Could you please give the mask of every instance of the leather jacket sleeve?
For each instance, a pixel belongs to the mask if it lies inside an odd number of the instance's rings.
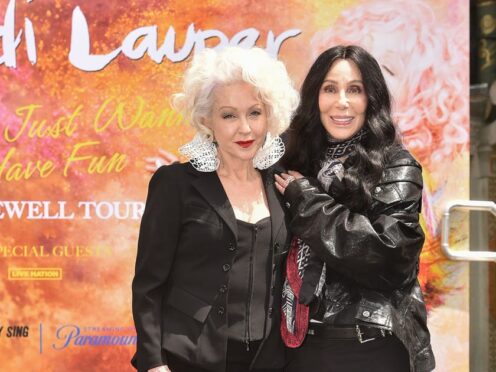
[[[161,339],[162,303],[163,289],[170,271],[177,244],[180,220],[180,200],[174,174],[172,172],[176,166],[172,165],[158,169],[150,180],[145,210],[141,221],[135,270],[135,274],[132,285],[132,298],[133,316],[137,333],[137,351],[132,363],[140,371],[145,371],[151,368],[167,364],[162,351]]]
[[[362,213],[354,213],[323,190],[316,179],[308,178],[301,178],[289,184],[284,195],[289,204],[292,217],[290,227],[292,232],[307,243],[313,251],[323,259],[329,267],[365,287],[380,290],[389,290],[399,288],[409,284],[416,278],[418,269],[418,260],[424,241],[424,234],[419,222],[422,185],[421,168],[413,159],[409,162],[400,159],[399,162],[388,165],[380,182],[373,193],[374,200],[370,209]]]

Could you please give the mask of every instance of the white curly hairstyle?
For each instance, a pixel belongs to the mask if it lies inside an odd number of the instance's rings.
[[[255,88],[261,100],[266,106],[268,113],[268,130],[272,136],[277,136],[284,132],[289,126],[293,113],[299,103],[299,95],[292,82],[283,63],[275,59],[262,49],[258,48],[245,49],[238,47],[227,47],[221,50],[206,49],[194,56],[192,62],[185,72],[182,92],[174,94],[172,98],[172,106],[183,114],[186,120],[199,132],[212,139],[212,131],[202,124],[202,119],[210,116],[213,103],[213,91],[216,86],[242,81],[249,83]]]

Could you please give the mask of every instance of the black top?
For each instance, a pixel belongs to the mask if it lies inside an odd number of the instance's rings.
[[[269,293],[270,281],[270,265],[271,223],[269,216],[253,224],[237,220],[238,232],[237,251],[229,275],[228,298],[228,338],[246,343],[263,339],[266,313],[267,294]]]

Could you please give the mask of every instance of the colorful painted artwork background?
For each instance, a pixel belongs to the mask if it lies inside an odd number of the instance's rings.
[[[165,57],[159,64],[149,55],[129,57],[122,52],[97,71],[84,71],[70,60],[71,53],[84,51],[83,36],[88,35],[91,54],[103,56],[122,46],[131,31],[150,25],[132,47],[154,46],[147,34],[156,31],[156,50],[168,39],[172,54],[219,44],[231,39],[240,31],[259,36],[256,45],[264,48],[290,29],[302,31],[282,41],[278,54],[299,87],[313,59],[323,50],[338,43],[363,45],[379,60],[394,97],[395,117],[406,144],[423,166],[425,186],[423,216],[427,238],[421,262],[421,279],[430,312],[430,325],[439,368],[442,372],[468,370],[468,270],[465,265],[446,262],[440,250],[438,224],[446,200],[468,197],[469,158],[468,83],[468,2],[458,0],[432,1],[215,1],[194,2],[176,1],[60,1],[36,0],[29,2],[0,0],[0,18],[3,22],[2,51],[6,55],[9,19],[14,20],[13,35],[23,31],[15,51],[15,67],[0,66],[0,201],[51,201],[43,218],[31,218],[41,211],[0,218],[0,328],[0,370],[30,369],[50,371],[131,370],[129,363],[135,346],[126,344],[134,334],[130,306],[130,284],[133,274],[139,220],[137,216],[150,177],[144,157],[155,156],[159,148],[176,149],[191,137],[192,132],[180,115],[169,108],[169,96],[177,90],[188,59],[174,62]],[[61,268],[61,280],[12,280],[8,270],[27,268]],[[459,219],[453,233],[453,245],[466,245],[466,219]],[[28,337],[7,337],[8,326],[29,326]],[[36,63],[29,62],[29,22],[33,29]],[[82,13],[88,24],[87,33],[73,30]],[[443,345],[446,339],[458,353],[448,355]],[[46,218],[61,212],[61,202],[67,219]],[[113,339],[123,345],[95,345]],[[216,36],[203,42],[204,31]]]

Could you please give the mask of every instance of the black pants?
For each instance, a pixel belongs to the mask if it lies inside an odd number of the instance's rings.
[[[246,351],[246,347],[243,343],[229,341],[228,343],[226,372],[283,372],[283,369],[248,369],[260,343],[260,342],[252,343],[249,351]],[[171,353],[167,353],[168,368],[173,372],[211,372],[199,366],[193,365],[182,359],[177,357]]]
[[[361,344],[356,340],[341,340],[327,339],[316,336],[308,335],[301,347],[296,349],[292,349],[290,353],[290,361],[284,372],[291,372],[406,372],[410,372],[409,363],[409,357],[408,352],[401,342],[394,336],[388,336],[384,338],[380,338]]]

